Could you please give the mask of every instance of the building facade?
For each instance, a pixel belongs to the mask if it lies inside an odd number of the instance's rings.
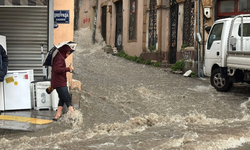
[[[198,55],[202,58],[204,48],[208,34],[205,30],[212,26],[213,22],[217,19],[228,17],[244,13],[250,13],[250,3],[246,0],[77,0],[79,8],[78,28],[87,28],[99,30],[102,34],[103,38],[107,45],[114,47],[119,50],[124,50],[128,55],[135,56],[139,56],[153,47],[162,55],[162,61],[172,64],[181,59],[183,59],[183,48],[186,47],[186,51],[191,51],[193,56],[189,56],[196,60]],[[200,33],[202,40],[199,45],[199,49],[197,47],[196,37],[197,33]],[[97,16],[95,19],[95,13],[97,9]],[[201,53],[197,54],[197,48]]]

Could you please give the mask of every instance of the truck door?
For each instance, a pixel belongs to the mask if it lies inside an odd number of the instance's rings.
[[[209,35],[208,40],[206,45],[205,58],[204,70],[205,75],[210,76],[211,74],[213,64],[217,63],[221,63],[222,54],[221,51],[221,40],[223,25],[223,23],[219,23],[214,25]]]

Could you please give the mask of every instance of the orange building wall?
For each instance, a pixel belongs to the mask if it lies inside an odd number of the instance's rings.
[[[69,12],[70,18],[69,16],[70,21],[69,24],[58,24],[58,28],[55,28],[54,31],[54,45],[57,45],[62,42],[67,41],[73,41],[74,33],[74,0],[54,0],[54,10],[69,10]],[[71,87],[72,83],[72,74],[70,73],[67,74],[68,81]],[[72,54],[65,60],[68,62],[72,64],[73,64],[73,54]]]

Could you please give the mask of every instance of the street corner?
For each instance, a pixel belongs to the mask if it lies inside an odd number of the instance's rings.
[[[0,129],[7,130],[13,130],[32,131],[36,131],[40,129],[48,127],[53,121],[52,119],[55,113],[55,112],[49,110],[35,111],[37,110],[33,110],[29,111],[19,111],[3,112],[0,116]]]

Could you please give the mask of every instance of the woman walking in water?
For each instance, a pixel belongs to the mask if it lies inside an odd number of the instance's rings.
[[[72,102],[71,97],[68,90],[67,83],[67,79],[66,74],[67,72],[71,72],[75,69],[72,66],[66,67],[65,59],[74,51],[67,45],[65,45],[58,49],[59,51],[53,59],[52,69],[51,86],[51,87],[57,91],[59,98],[58,106],[56,116],[52,119],[55,121],[56,121],[61,117],[64,103],[65,103],[68,108],[69,111],[73,113],[74,113],[74,110],[72,106]]]

